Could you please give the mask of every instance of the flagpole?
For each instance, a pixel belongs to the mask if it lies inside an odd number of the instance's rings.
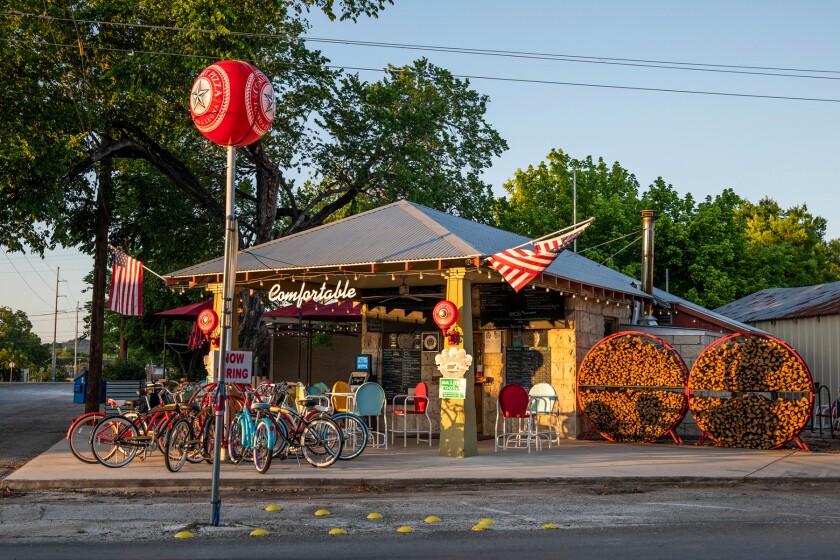
[[[140,263],[143,268],[144,269],[160,279],[161,280],[165,282],[166,282],[166,279],[151,269],[141,262],[142,263]],[[114,251],[120,250],[115,247],[109,244],[108,243],[109,250],[110,248],[113,252]]]
[[[585,224],[591,223],[596,218],[592,217],[586,220],[556,231],[535,239],[523,243],[510,249],[517,249],[523,247],[527,245],[536,243],[545,239],[550,238],[567,231],[577,229]]]

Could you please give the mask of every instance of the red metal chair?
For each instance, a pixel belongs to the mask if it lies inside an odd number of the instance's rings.
[[[498,396],[494,443],[496,453],[500,448],[505,450],[509,447],[519,447],[526,446],[530,454],[532,441],[535,443],[537,450],[541,450],[541,437],[548,439],[548,434],[538,432],[535,426],[534,417],[531,411],[530,398],[525,388],[517,384],[508,384],[501,388]],[[510,423],[514,424],[515,428],[508,429]]]
[[[412,394],[397,395],[393,398],[392,419],[392,445],[397,432],[402,432],[404,441],[404,447],[406,447],[407,436],[410,432],[416,434],[417,442],[427,441],[431,447],[431,420],[428,413],[429,398],[428,393],[428,387],[425,382],[421,382],[416,385]],[[408,430],[407,426],[409,417],[415,418],[415,426],[414,430]],[[421,428],[421,421],[424,417],[428,427],[427,431]],[[402,419],[402,430],[398,429],[397,419]],[[421,433],[427,435],[425,439],[420,437]]]

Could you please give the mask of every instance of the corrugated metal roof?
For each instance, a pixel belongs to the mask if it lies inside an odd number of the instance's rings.
[[[775,288],[762,290],[714,310],[728,317],[745,322],[840,314],[840,282],[795,288]]]
[[[654,295],[658,298],[672,304],[678,304],[701,315],[704,315],[711,318],[726,324],[732,325],[733,329],[738,331],[755,332],[763,333],[764,331],[753,326],[751,326],[732,317],[720,313],[719,310],[710,310],[694,303],[659,289],[654,288]]]

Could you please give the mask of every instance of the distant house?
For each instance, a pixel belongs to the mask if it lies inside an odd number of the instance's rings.
[[[829,387],[832,397],[836,396],[840,385],[840,282],[796,288],[776,288],[763,290],[716,309],[717,313],[758,328],[780,338],[797,350],[809,366],[815,382]]]

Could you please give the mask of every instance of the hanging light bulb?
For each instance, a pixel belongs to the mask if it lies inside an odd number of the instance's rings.
[[[423,280],[421,279],[423,279],[423,273],[421,270],[419,274],[419,279]]]
[[[358,274],[356,273],[354,273],[354,280],[358,280]]]
[[[296,282],[295,277],[296,276],[292,276],[291,281],[293,283],[295,283]]]
[[[551,290],[547,287],[546,286],[545,290],[547,293]]]
[[[487,275],[488,279],[492,277],[491,271],[488,268]]]
[[[325,281],[328,281],[329,280],[329,276],[326,274],[324,275]]]
[[[391,279],[393,281],[395,281],[395,276],[392,272]]]
[[[264,286],[264,281],[261,279],[259,283],[259,284],[261,287]]]

